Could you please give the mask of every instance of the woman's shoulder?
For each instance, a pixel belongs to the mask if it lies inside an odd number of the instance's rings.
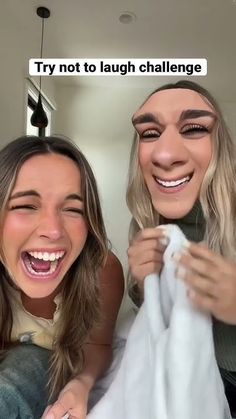
[[[122,265],[120,261],[116,255],[111,251],[109,251],[108,254],[104,267],[105,270],[110,270],[116,269],[114,270],[122,271],[123,274],[123,270]]]
[[[93,332],[90,336],[90,340],[93,342],[107,342],[111,344],[113,338],[113,334],[117,318],[118,312],[120,307],[124,292],[124,276],[122,266],[118,258],[111,252],[109,252],[105,265],[101,268],[99,273],[100,291],[101,313],[101,323],[98,329],[93,330]]]
[[[117,257],[113,252],[109,251],[108,254],[106,261],[103,267],[100,272],[100,276],[101,286],[112,290],[109,291],[112,291],[118,294],[122,294],[123,296],[124,288],[124,275],[122,265],[118,258]]]

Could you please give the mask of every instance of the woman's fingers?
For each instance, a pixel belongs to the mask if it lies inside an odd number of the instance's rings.
[[[151,273],[155,272],[159,273],[162,266],[163,254],[166,247],[168,243],[168,239],[166,235],[162,229],[158,229],[145,229],[139,232],[131,244],[127,252],[129,261],[130,269],[132,275],[138,282],[143,281],[146,276]]]
[[[230,324],[236,324],[236,264],[233,262],[207,248],[204,244],[192,244],[183,252],[172,255],[178,266],[176,273],[177,277],[183,279],[187,285],[189,297],[194,305],[200,309],[209,312],[215,317],[220,320]]]
[[[132,276],[136,281],[141,293],[143,292],[144,283],[144,279],[150,274],[155,272],[155,273],[159,274],[163,264],[163,254],[168,244],[169,240],[166,233],[165,229],[161,228],[147,228],[138,232],[132,242],[127,252],[129,262],[130,270]]]
[[[176,274],[177,278],[183,279],[186,284],[191,287],[196,291],[205,295],[216,298],[218,297],[218,287],[215,286],[215,282],[212,281],[208,278],[197,274],[193,271],[185,269],[179,268],[177,268]]]
[[[194,257],[190,254],[185,252],[183,253],[174,253],[173,258],[176,262],[182,265],[186,268],[186,276],[188,272],[188,277],[189,281],[194,280],[194,277],[191,276],[190,272],[192,272],[204,278],[215,282],[218,280],[218,276],[219,272],[218,273],[217,266],[211,261],[213,260],[202,259],[199,257]]]
[[[195,290],[191,289],[189,290],[188,291],[188,295],[194,306],[203,311],[208,312],[208,313],[213,311],[214,309],[214,299],[208,295],[197,292]]]

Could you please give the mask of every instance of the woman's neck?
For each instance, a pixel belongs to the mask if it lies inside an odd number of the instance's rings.
[[[189,213],[180,219],[173,220],[162,218],[160,219],[161,223],[166,224],[174,224],[178,225],[187,238],[187,239],[195,242],[199,242],[203,240],[205,232],[205,221],[203,213],[200,202],[197,201]]]

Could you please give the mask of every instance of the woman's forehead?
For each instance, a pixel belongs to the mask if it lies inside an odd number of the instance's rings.
[[[80,170],[76,163],[71,159],[64,155],[56,153],[50,153],[46,154],[39,154],[32,156],[23,163],[18,172],[15,181],[14,190],[20,188],[39,189],[46,190],[51,188],[62,191],[67,188],[76,189],[80,188],[81,182],[81,175]]]
[[[199,93],[195,91],[188,89],[176,88],[171,89],[162,90],[155,93],[150,96],[142,106],[138,109],[134,115],[134,118],[139,115],[145,113],[156,113],[175,112],[180,112],[187,109],[200,109],[204,110],[213,111],[212,107],[205,97],[204,97]]]

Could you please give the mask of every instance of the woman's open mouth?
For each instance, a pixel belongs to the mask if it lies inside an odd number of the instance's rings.
[[[66,253],[63,249],[59,251],[52,252],[44,251],[24,251],[21,256],[24,268],[28,275],[31,277],[43,279],[43,278],[47,279],[51,278],[54,279],[57,275],[60,269],[61,263]]]
[[[180,190],[192,179],[193,173],[192,171],[192,173],[181,178],[173,180],[166,180],[155,177],[154,178],[159,187],[163,190],[167,190],[170,192],[176,192]]]

